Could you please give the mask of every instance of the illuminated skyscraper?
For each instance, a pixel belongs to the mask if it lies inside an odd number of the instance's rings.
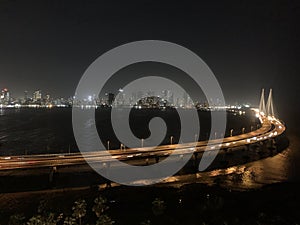
[[[46,94],[44,98],[44,103],[47,105],[51,103],[51,99],[49,94]]]
[[[33,102],[40,102],[42,98],[42,95],[41,90],[38,90],[34,92],[33,95]]]
[[[1,91],[0,102],[2,104],[8,104],[10,101],[10,94],[7,88],[5,88]]]

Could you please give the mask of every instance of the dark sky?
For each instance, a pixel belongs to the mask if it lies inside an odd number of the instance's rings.
[[[197,53],[210,67],[217,77],[224,92],[225,98],[229,103],[246,101],[257,103],[260,89],[273,87],[275,102],[280,104],[280,111],[295,101],[299,87],[298,79],[299,73],[299,1],[205,1],[198,3],[175,1],[102,1],[50,0],[44,1],[0,0],[0,88],[7,87],[15,97],[23,95],[24,90],[32,91],[36,89],[41,89],[55,97],[72,95],[81,76],[87,67],[98,57],[105,52],[121,44],[133,41],[151,39],[170,41],[184,46]]]

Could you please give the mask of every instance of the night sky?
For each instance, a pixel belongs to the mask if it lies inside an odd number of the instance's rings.
[[[121,44],[133,41],[154,39],[169,41],[185,46],[199,55],[209,66],[215,74],[223,90],[226,101],[230,103],[247,101],[251,103],[258,103],[260,89],[273,87],[275,102],[278,112],[282,114],[285,109],[298,102],[299,78],[299,13],[300,5],[298,1],[206,1],[200,4],[185,1],[183,5],[172,0],[168,2],[156,1],[101,1],[49,0],[45,1],[1,0],[0,5],[0,88],[8,87],[14,97],[23,96],[24,90],[32,91],[38,89],[55,97],[61,96],[66,97],[73,95],[77,84],[85,69],[98,57],[105,52]]]

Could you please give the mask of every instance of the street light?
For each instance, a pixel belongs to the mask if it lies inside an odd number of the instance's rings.
[[[170,139],[170,143],[172,146],[173,142],[173,136],[171,136]]]
[[[233,135],[233,129],[231,129],[230,132],[230,137],[234,136]]]

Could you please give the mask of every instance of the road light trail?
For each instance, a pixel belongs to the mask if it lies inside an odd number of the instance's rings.
[[[284,132],[286,128],[282,122],[275,117],[265,116],[263,114],[259,113],[257,109],[252,109],[256,112],[261,124],[261,128],[251,132],[219,139],[207,141],[200,141],[196,143],[174,144],[159,146],[154,148],[148,147],[115,150],[111,150],[109,155],[104,151],[100,151],[84,153],[56,154],[31,155],[11,156],[6,156],[0,157],[0,170],[29,169],[59,166],[73,166],[82,164],[86,164],[86,158],[96,163],[98,162],[109,163],[112,158],[128,163],[136,161],[139,163],[143,164],[145,160],[143,159],[158,157],[166,157],[172,153],[176,156],[180,156],[189,153],[191,148],[196,152],[201,153],[205,151],[215,151],[216,147],[223,149],[234,148],[261,142],[280,135]]]

